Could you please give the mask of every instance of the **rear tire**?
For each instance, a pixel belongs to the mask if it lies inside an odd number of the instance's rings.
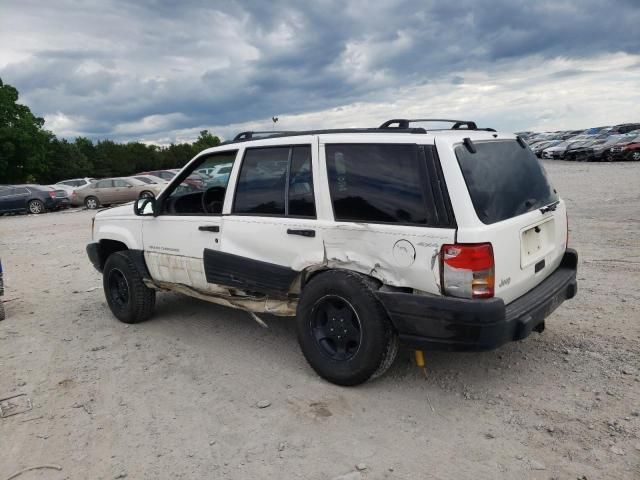
[[[392,365],[398,350],[398,338],[384,308],[373,293],[378,286],[365,276],[352,272],[340,270],[331,270],[314,277],[303,289],[297,310],[297,330],[299,343],[305,358],[318,375],[332,383],[344,386],[351,386],[360,384],[383,374]]]
[[[141,276],[133,262],[128,251],[120,251],[109,256],[105,264],[103,272],[103,286],[107,302],[112,312],[120,321],[131,324],[141,322],[147,319],[152,315],[155,305],[156,292],[145,285]]]
[[[100,205],[100,203],[96,196],[90,196],[85,199],[84,203],[86,208],[89,209],[97,209]]]
[[[31,214],[40,214],[44,212],[45,208],[44,203],[40,200],[35,199],[28,202],[28,209]]]
[[[150,191],[145,191],[147,190],[140,192],[140,197],[147,198],[153,198],[156,196]]]

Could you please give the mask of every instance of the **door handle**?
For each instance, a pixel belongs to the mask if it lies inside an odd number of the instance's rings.
[[[199,226],[198,229],[199,230],[201,231],[214,232],[216,233],[220,231],[220,227],[218,226],[205,225],[203,226]]]
[[[315,237],[315,230],[309,229],[287,229],[287,234],[292,235],[297,235],[307,237]]]

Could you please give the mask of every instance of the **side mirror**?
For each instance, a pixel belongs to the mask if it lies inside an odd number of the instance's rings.
[[[141,195],[134,203],[134,211],[135,215],[142,216],[156,216],[156,200],[154,197],[150,197],[146,195]]]

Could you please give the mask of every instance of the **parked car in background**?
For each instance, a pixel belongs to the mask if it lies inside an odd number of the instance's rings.
[[[89,177],[85,177],[81,178],[78,178],[59,181],[55,185],[56,188],[60,188],[66,190],[70,192],[78,188],[91,184],[96,179]]]
[[[626,145],[626,152],[624,156],[624,160],[631,161],[640,161],[640,140],[636,139],[634,142]]]
[[[603,138],[593,138],[588,140],[577,142],[569,147],[564,154],[564,159],[572,161],[582,161],[587,160],[589,155],[589,151],[596,147],[605,143],[607,139]]]
[[[542,150],[541,158],[548,159],[562,159],[567,148],[569,148],[571,144],[576,142],[572,139],[562,141],[553,146],[545,148],[546,149]]]
[[[604,143],[593,147],[589,153],[588,151],[587,161],[606,161],[611,162],[616,160],[616,151],[612,150],[616,145],[630,143],[636,138],[636,135],[623,134],[619,135],[612,135],[608,137]]]
[[[131,177],[119,177],[99,180],[90,185],[75,191],[72,197],[72,203],[75,205],[83,205],[89,209],[95,209],[103,205],[109,205],[128,202],[136,199],[140,196],[146,196],[153,197],[161,192],[166,184],[147,184],[141,181]]]
[[[164,184],[168,183],[168,180],[163,179],[159,177],[157,177],[153,175],[146,175],[142,174],[144,175],[136,175],[132,177],[143,182],[147,184]]]
[[[561,134],[560,139],[564,140],[568,140],[579,135],[584,133],[586,131],[582,130],[570,130],[572,131],[567,131]]]
[[[34,214],[38,214],[43,213],[48,210],[55,210],[65,207],[69,205],[69,198],[67,194],[64,190],[52,188],[48,186],[27,184],[23,185],[16,185],[0,186],[0,213],[17,212],[28,212]]]
[[[167,181],[170,181],[175,177],[176,173],[170,170],[154,170],[152,171],[148,171],[142,172],[135,175],[150,175],[161,178]]]
[[[179,170],[155,170],[153,171],[142,172],[136,175],[151,175],[159,177],[168,181],[171,181],[175,176]],[[195,174],[190,174],[184,181],[190,189],[195,190],[201,190],[204,186],[204,181],[202,177]]]
[[[203,168],[196,170],[197,173],[203,174],[209,177],[214,177],[219,174],[228,174],[231,170],[232,164],[225,164],[221,165],[216,165],[215,167],[211,167]]]
[[[622,134],[632,132],[632,131],[640,129],[640,123],[625,123],[627,124],[622,124],[616,125],[612,127],[610,133],[613,134]]]
[[[611,146],[605,156],[607,161],[632,160],[640,160],[640,152],[637,146],[640,145],[640,135],[629,138],[624,138],[613,146]]]
[[[544,150],[551,147],[555,146],[561,143],[561,140],[544,140],[531,145],[530,147],[536,156],[540,158]]]

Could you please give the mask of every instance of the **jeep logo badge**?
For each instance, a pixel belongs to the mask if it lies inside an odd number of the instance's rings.
[[[511,277],[508,277],[506,278],[501,279],[499,286],[501,288],[510,284]]]

